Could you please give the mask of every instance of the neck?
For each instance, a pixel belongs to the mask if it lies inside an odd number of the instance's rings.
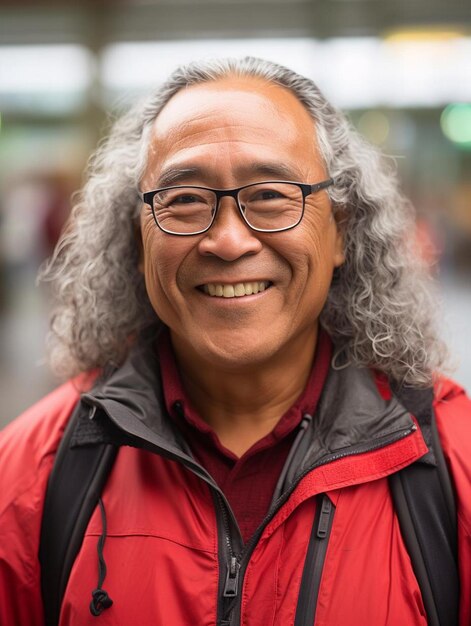
[[[223,445],[239,457],[257,441],[269,433],[288,409],[292,406],[303,391],[311,371],[318,333],[316,327],[308,338],[304,335],[297,341],[291,342],[287,349],[280,351],[266,363],[245,364],[239,368],[225,369],[204,359],[180,345],[177,337],[171,337],[185,390],[192,404],[199,414],[215,431]]]

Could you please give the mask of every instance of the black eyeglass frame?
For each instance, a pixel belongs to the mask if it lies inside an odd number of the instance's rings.
[[[236,202],[240,214],[245,224],[252,230],[256,232],[269,233],[281,232],[293,229],[300,224],[304,215],[306,197],[331,186],[336,182],[332,177],[321,182],[312,184],[289,181],[272,180],[253,183],[232,189],[217,189],[194,185],[181,185],[164,187],[139,194],[143,202],[151,207],[154,220],[159,229],[167,234],[177,236],[192,236],[202,234],[208,231],[211,227],[216,219],[220,204],[221,198],[228,196],[232,197]],[[296,186],[301,189],[303,202],[302,209],[299,219],[295,224],[289,226],[276,229],[263,229],[252,226],[248,221],[245,215],[239,199],[239,192],[245,189],[265,183],[269,184],[274,183],[291,184]],[[153,200],[155,195],[160,192],[175,189],[185,189],[190,188],[205,190],[213,192],[216,197],[216,203],[214,212],[211,220],[208,226],[201,230],[189,233],[178,233],[167,230],[158,223],[154,209]]]

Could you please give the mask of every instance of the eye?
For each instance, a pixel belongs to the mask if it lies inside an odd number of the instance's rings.
[[[251,197],[249,201],[265,201],[282,198],[284,197],[282,193],[278,190],[274,189],[264,189],[256,191]]]
[[[200,193],[196,190],[188,188],[176,189],[165,190],[157,194],[154,199],[155,205],[160,209],[174,207],[174,208],[181,207],[199,207],[204,206],[211,200],[204,193]]]
[[[189,204],[197,202],[204,202],[204,199],[194,194],[180,194],[171,199],[167,200],[172,204]]]

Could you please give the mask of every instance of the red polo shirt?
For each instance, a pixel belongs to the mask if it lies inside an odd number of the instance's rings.
[[[332,349],[330,339],[326,332],[320,329],[312,370],[304,391],[295,403],[281,418],[272,431],[253,445],[240,458],[222,445],[216,433],[193,408],[183,388],[168,332],[162,333],[158,347],[161,366],[163,388],[166,406],[169,413],[175,420],[190,446],[195,458],[212,476],[227,498],[238,522],[243,539],[246,543],[267,514],[275,487],[304,413],[314,414],[329,368]]]

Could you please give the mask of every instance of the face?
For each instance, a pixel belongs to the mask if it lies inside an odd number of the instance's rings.
[[[177,353],[196,356],[218,367],[233,368],[266,362],[286,353],[295,355],[298,349],[315,344],[318,318],[326,299],[334,268],[343,262],[342,245],[326,190],[307,197],[303,221],[293,230],[276,233],[258,233],[250,230],[241,218],[234,199],[226,197],[221,200],[218,215],[210,230],[204,234],[182,237],[166,234],[156,226],[149,206],[142,205],[141,228],[143,249],[141,266],[150,300],[159,318],[170,328]],[[253,78],[233,77],[188,88],[175,95],[156,118],[149,143],[147,168],[141,181],[141,191],[147,191],[170,185],[198,185],[215,188],[232,188],[264,180],[286,180],[314,183],[328,178],[316,145],[314,122],[296,97],[284,88]],[[266,288],[250,295],[233,295],[251,291],[248,282]]]

